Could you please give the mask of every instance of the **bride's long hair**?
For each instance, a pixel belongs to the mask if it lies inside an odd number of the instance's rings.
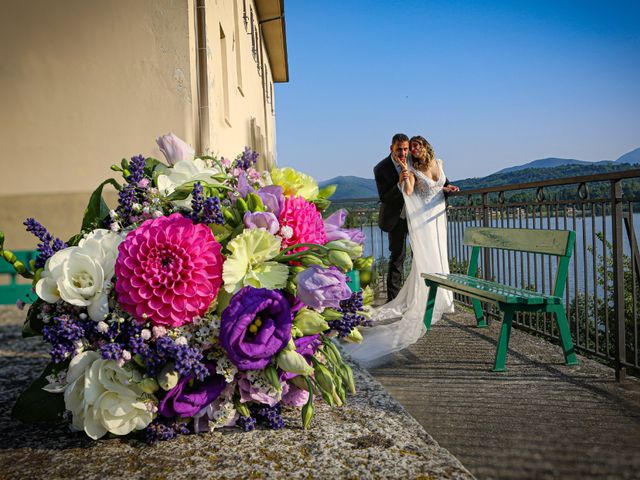
[[[420,146],[419,151],[419,156],[412,156],[413,164],[414,168],[421,171],[428,171],[432,164],[435,160],[435,153],[433,148],[431,145],[424,137],[418,135],[412,137],[409,142],[409,144],[416,143]]]

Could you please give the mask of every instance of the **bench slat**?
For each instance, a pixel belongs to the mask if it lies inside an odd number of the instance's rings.
[[[22,262],[26,265],[28,265],[30,260],[36,256],[36,252],[29,250],[20,250],[16,251],[13,251],[18,260]],[[9,274],[13,275],[16,274],[15,270],[11,264],[4,260],[4,258],[0,257],[0,274]]]
[[[508,304],[531,305],[550,305],[563,303],[561,298],[555,296],[543,294],[536,292],[503,285],[498,283],[461,274],[446,274],[432,273],[430,274],[422,274],[422,278],[429,281],[460,293],[466,293],[483,300],[494,302],[500,302]]]
[[[573,232],[566,230],[544,230],[509,228],[467,227],[464,232],[464,244],[466,245],[528,252],[564,256],[568,254],[568,246],[572,241],[571,236]]]

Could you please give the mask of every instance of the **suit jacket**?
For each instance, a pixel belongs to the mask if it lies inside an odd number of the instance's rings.
[[[396,169],[395,165],[390,155],[374,166],[374,175],[378,193],[380,200],[380,208],[378,222],[379,227],[386,232],[391,231],[396,225],[398,221],[407,221],[399,218],[404,205],[404,198],[398,186],[399,179],[399,175]]]
[[[382,231],[389,232],[396,226],[399,221],[406,222],[406,219],[400,218],[404,204],[404,197],[398,185],[399,179],[399,175],[395,165],[390,155],[374,166],[374,176],[380,201],[380,207],[378,220],[378,224]],[[448,179],[445,179],[445,186],[449,184]]]

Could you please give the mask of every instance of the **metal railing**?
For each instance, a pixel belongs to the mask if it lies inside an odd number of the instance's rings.
[[[466,271],[471,249],[463,245],[464,229],[469,226],[488,226],[506,228],[568,229],[576,231],[576,243],[565,290],[565,304],[576,349],[613,366],[617,379],[623,379],[627,373],[640,374],[639,350],[640,308],[640,258],[637,239],[640,229],[640,188],[640,168],[603,174],[558,179],[504,186],[461,191],[448,197],[448,250],[451,271]],[[483,253],[480,264],[480,275],[484,278],[513,286],[551,293],[557,266],[555,256],[499,250],[488,250]],[[377,226],[377,198],[336,201],[338,207],[347,207],[350,211],[349,222],[366,232],[365,254],[375,256],[374,285],[377,294],[384,296],[386,276],[387,237]],[[517,327],[556,342],[558,334],[554,319],[544,314],[519,314],[514,323]],[[489,305],[484,306],[488,318],[498,319],[498,312]],[[469,298],[456,296],[457,301],[470,306]],[[410,266],[410,254],[405,265]]]

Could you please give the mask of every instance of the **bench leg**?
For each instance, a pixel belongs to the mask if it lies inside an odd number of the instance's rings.
[[[565,359],[565,363],[568,365],[578,365],[579,363],[576,357],[569,326],[567,319],[565,310],[563,305],[557,305],[551,310],[555,315],[559,331],[561,343]]]
[[[497,348],[496,353],[493,371],[496,372],[501,372],[506,370],[505,366],[506,358],[510,336],[514,311],[512,308],[507,307],[502,309],[503,311],[503,316],[500,335]]]
[[[484,316],[480,301],[476,299],[472,299],[472,304],[477,323],[477,328],[484,328],[488,327],[487,321]]]
[[[437,285],[431,285],[427,284],[428,289],[429,287],[429,292],[426,305],[424,317],[423,321],[426,328],[427,332],[431,330],[431,324],[434,310],[437,291],[438,288]]]

